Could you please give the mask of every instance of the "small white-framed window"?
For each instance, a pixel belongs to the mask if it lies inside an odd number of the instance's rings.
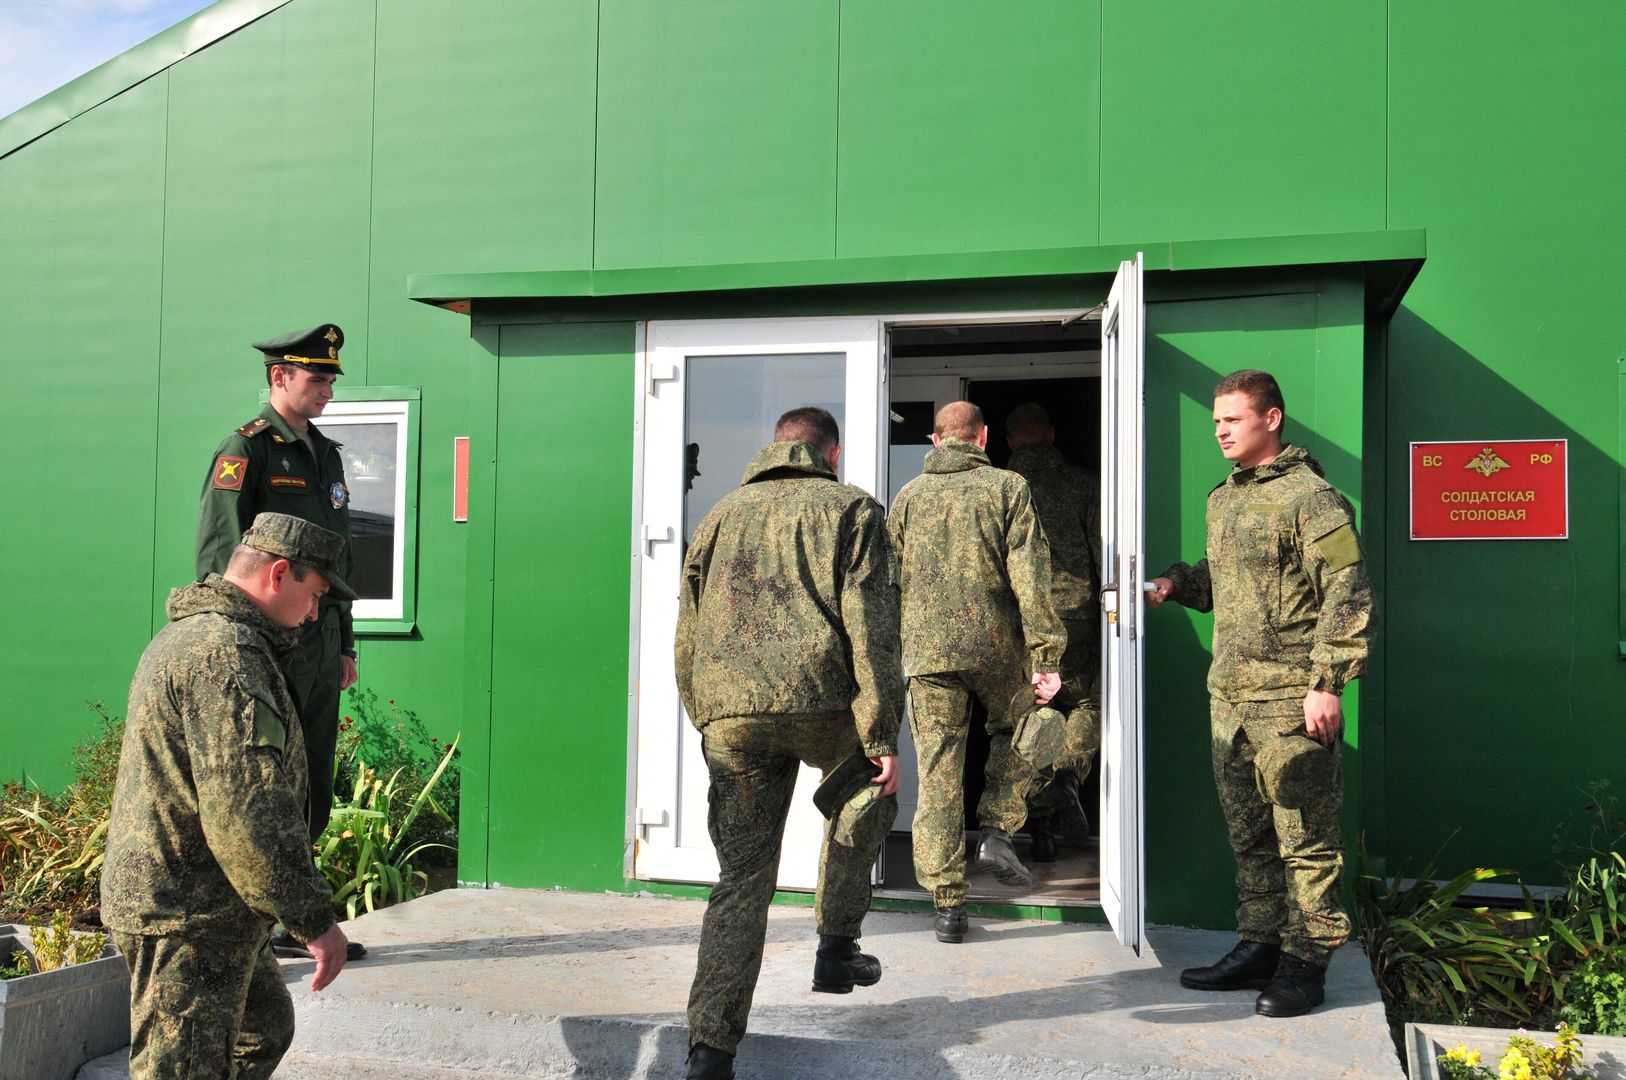
[[[350,494],[351,554],[351,584],[359,596],[351,608],[358,634],[410,633],[415,623],[415,546],[417,517],[418,389],[402,387],[340,387],[316,423],[325,435],[339,444]]]

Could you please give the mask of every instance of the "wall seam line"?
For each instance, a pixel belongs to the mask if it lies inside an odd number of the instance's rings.
[[[370,93],[368,183],[368,228],[366,252],[366,278],[364,308],[364,334],[368,346],[362,385],[373,385],[372,370],[373,341],[371,335],[372,297],[375,262],[374,248],[376,200],[377,110],[378,50],[380,7],[378,0],[374,0],[374,12],[372,61],[369,82]]]
[[[603,4],[600,0],[595,6],[595,41],[594,116],[592,158],[592,177],[589,215],[591,230],[588,264],[589,273],[597,267],[597,243],[598,233],[597,210],[597,184],[600,149],[599,127],[602,104],[602,14]]]
[[[170,68],[164,70],[165,85],[163,166],[161,190],[158,301],[156,352],[154,423],[153,439],[151,553],[149,561],[149,581],[148,598],[149,608],[148,631],[150,636],[157,632],[158,600],[156,592],[159,560],[158,553],[158,525],[160,514],[159,466],[163,426],[162,417],[163,410],[164,298],[167,278],[168,160],[171,133],[173,81]]]
[[[844,5],[841,0],[836,0],[835,92],[834,133],[834,154],[832,208],[832,239],[831,258],[840,258],[840,205],[841,147],[841,90]]]

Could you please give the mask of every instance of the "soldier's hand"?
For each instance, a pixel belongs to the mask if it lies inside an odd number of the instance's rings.
[[[1061,680],[1058,672],[1035,672],[1032,677],[1036,703],[1040,705],[1047,704],[1059,691],[1061,687]]]
[[[321,991],[337,977],[345,964],[347,952],[347,938],[336,921],[325,933],[306,944],[317,964],[310,984],[313,991]]]
[[[1328,692],[1310,689],[1304,701],[1305,726],[1307,735],[1324,746],[1331,747],[1341,736],[1343,725],[1340,696]]]
[[[870,781],[881,785],[880,797],[887,797],[895,794],[899,785],[899,779],[897,767],[897,760],[895,756],[888,755],[869,759],[881,769],[881,773]]]
[[[1158,607],[1169,598],[1173,588],[1173,581],[1165,577],[1158,577],[1148,583],[1153,587],[1145,591],[1145,601],[1148,606],[1154,608]]]
[[[358,676],[358,668],[356,659],[342,653],[340,658],[341,668],[340,691],[346,690],[356,683]]]

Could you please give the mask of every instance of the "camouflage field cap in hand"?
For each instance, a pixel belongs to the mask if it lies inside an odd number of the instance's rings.
[[[280,364],[294,364],[318,373],[342,375],[338,353],[344,342],[344,332],[335,324],[325,323],[312,328],[293,332],[262,341],[253,343],[252,347],[262,352],[265,365]]]
[[[1273,737],[1256,750],[1255,767],[1260,791],[1271,804],[1286,809],[1301,809],[1316,799],[1330,793],[1336,778],[1336,760],[1331,750],[1304,735],[1288,734]]]
[[[243,544],[308,566],[320,573],[329,585],[331,595],[342,600],[356,600],[356,594],[340,574],[338,568],[345,544],[343,536],[294,516],[268,512],[258,514],[242,538]]]
[[[1016,719],[1012,738],[1013,749],[1036,769],[1043,769],[1051,766],[1063,751],[1066,739],[1066,720],[1062,713],[1048,705],[1036,705],[1032,686],[1024,686],[1012,697],[1009,714]]]

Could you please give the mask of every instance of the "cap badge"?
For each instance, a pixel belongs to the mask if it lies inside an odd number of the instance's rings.
[[[330,326],[323,338],[330,343],[336,343],[338,339],[338,334],[336,329]]]

